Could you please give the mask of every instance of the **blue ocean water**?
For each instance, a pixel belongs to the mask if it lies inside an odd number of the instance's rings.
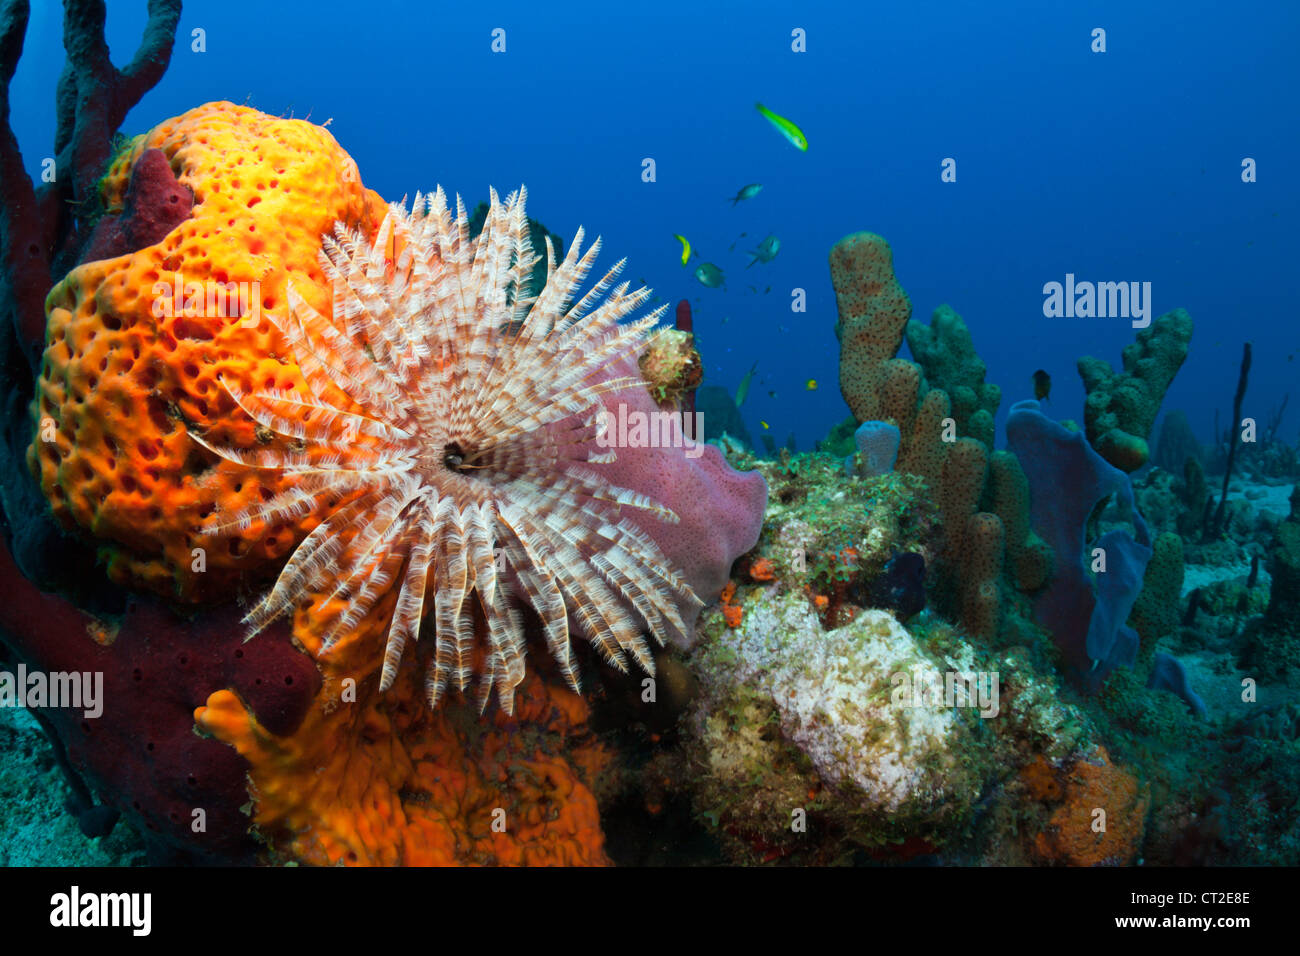
[[[1041,367],[1052,375],[1051,414],[1082,419],[1083,390],[1073,365],[1085,353],[1114,362],[1137,332],[1125,318],[1045,318],[1043,286],[1073,273],[1079,280],[1151,282],[1153,316],[1184,306],[1197,322],[1190,354],[1162,409],[1184,408],[1200,438],[1209,442],[1215,409],[1228,416],[1244,339],[1255,345],[1246,412],[1262,419],[1295,383],[1299,342],[1289,281],[1296,260],[1300,131],[1288,99],[1300,85],[1300,6],[1279,2],[1077,3],[815,3],[493,4],[487,8],[406,2],[268,4],[255,0],[192,0],[185,5],[171,67],[122,125],[130,135],[205,101],[223,99],[323,122],[357,161],[365,183],[390,200],[442,185],[474,205],[492,185],[504,192],[526,182],[532,215],[566,238],[580,225],[605,237],[604,263],[628,256],[628,278],[643,279],[670,303],[691,299],[709,383],[732,389],[755,361],[759,372],[743,410],[750,431],[808,447],[848,414],[837,388],[835,304],[825,257],[834,241],[858,229],[878,232],[893,244],[896,271],[920,320],[945,301],[963,315],[1007,407],[1030,394],[1032,373]],[[13,124],[34,174],[53,135],[52,93],[62,61],[59,3],[37,0],[13,94]],[[145,21],[145,3],[112,0],[108,36],[117,63],[134,51]],[[756,112],[756,100],[799,124],[811,145],[798,152]],[[747,252],[770,233],[783,243],[775,260],[746,269]],[[706,260],[723,268],[726,288],[707,289],[691,275]],[[674,232],[687,236],[700,256],[683,269]],[[733,208],[728,199],[749,182],[766,188]],[[956,182],[941,181],[941,162],[956,160]],[[794,289],[806,290],[807,311],[791,311]],[[1246,157],[1257,163],[1257,182],[1241,181]],[[1105,30],[1105,52],[1092,51],[1096,28]],[[1295,436],[1300,413],[1294,410],[1282,436]],[[496,29],[504,30],[505,52],[491,49]],[[654,182],[643,180],[646,159],[654,161]]]

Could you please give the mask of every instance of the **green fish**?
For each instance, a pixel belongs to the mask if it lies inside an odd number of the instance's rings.
[[[690,258],[691,252],[691,243],[683,236],[675,233],[674,236],[682,245],[681,260],[681,265],[685,266]]]
[[[734,207],[739,201],[751,199],[757,195],[763,188],[762,184],[754,183],[743,186],[738,192],[736,196],[731,198]]]
[[[793,145],[801,151],[806,152],[808,147],[807,139],[796,124],[764,107],[761,103],[756,103],[756,109]]]
[[[751,259],[746,268],[750,267],[756,263],[769,263],[779,251],[780,245],[779,239],[771,234],[760,243],[758,248],[749,254]]]
[[[724,285],[724,278],[722,270],[714,264],[706,262],[695,269],[695,276],[700,283],[710,288],[717,288]]]
[[[752,368],[745,375],[742,379],[737,389],[735,403],[738,409],[742,406],[748,393],[753,378],[756,372],[757,366],[757,362],[755,362]]]

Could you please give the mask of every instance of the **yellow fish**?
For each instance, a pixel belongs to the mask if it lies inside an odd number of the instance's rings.
[[[808,145],[806,138],[803,133],[796,124],[764,107],[761,103],[756,103],[756,109],[793,145],[801,151],[807,151]]]
[[[681,262],[682,267],[686,265],[691,255],[691,243],[683,236],[675,233],[674,236],[682,245]]]
[[[806,384],[806,389],[809,391],[816,391],[818,387],[818,382],[814,379],[809,379]]]
[[[769,424],[765,421],[759,421],[764,430],[769,430],[770,428]]]

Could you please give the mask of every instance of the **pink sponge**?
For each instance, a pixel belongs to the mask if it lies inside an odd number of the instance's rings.
[[[702,601],[709,603],[717,599],[728,578],[733,561],[757,544],[765,511],[768,491],[766,482],[759,472],[738,472],[728,464],[717,446],[693,443],[686,448],[679,415],[660,409],[645,388],[630,388],[607,396],[603,402],[615,421],[636,422],[635,416],[669,426],[658,433],[656,447],[646,447],[646,442],[619,442],[616,430],[608,432],[618,459],[613,463],[591,466],[614,484],[637,491],[674,511],[681,520],[675,525],[639,509],[626,508],[624,514],[650,535],[683,574]],[[634,364],[612,369],[612,374],[637,374]],[[687,624],[694,624],[693,617],[682,608]]]

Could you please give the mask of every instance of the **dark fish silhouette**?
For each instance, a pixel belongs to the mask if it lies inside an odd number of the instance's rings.
[[[926,567],[923,556],[913,551],[894,555],[887,563],[882,572],[871,584],[871,602],[876,607],[893,610],[901,621],[905,621],[921,611],[926,605],[925,581]]]
[[[1041,400],[1048,400],[1051,388],[1051,377],[1046,371],[1039,369],[1033,373],[1034,393],[1036,399]]]

